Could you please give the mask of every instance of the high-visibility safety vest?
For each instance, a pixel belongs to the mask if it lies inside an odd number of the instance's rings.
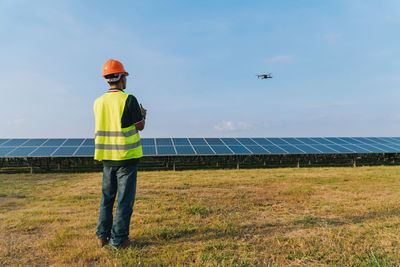
[[[125,106],[126,101],[129,95],[121,91],[114,91],[107,93],[95,100],[94,104],[95,124],[95,154],[94,159],[99,161],[104,160],[125,160],[139,158],[143,156],[139,133],[136,129],[134,124],[123,129],[121,125],[121,120]]]

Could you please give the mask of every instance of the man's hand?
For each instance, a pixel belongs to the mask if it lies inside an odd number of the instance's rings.
[[[137,130],[141,131],[143,130],[145,125],[145,121],[147,110],[143,108],[143,107],[140,103],[140,108],[143,118],[140,122],[135,123],[135,126]]]
[[[142,114],[145,119],[147,111],[147,110],[143,108],[142,104],[140,104],[140,109]]]

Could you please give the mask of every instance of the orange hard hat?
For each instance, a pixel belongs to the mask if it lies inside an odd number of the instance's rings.
[[[116,60],[110,59],[103,65],[103,77],[104,77],[111,74],[115,74],[122,73],[126,75],[130,75],[129,74],[124,68],[121,62],[120,62]]]

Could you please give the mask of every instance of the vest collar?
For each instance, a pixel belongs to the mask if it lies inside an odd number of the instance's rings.
[[[123,92],[123,90],[118,88],[110,88],[107,92],[107,93],[114,92]]]

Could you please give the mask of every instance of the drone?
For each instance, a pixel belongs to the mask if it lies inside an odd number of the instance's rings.
[[[269,74],[260,74],[256,76],[260,79],[272,79],[272,77],[271,73],[267,73]]]

